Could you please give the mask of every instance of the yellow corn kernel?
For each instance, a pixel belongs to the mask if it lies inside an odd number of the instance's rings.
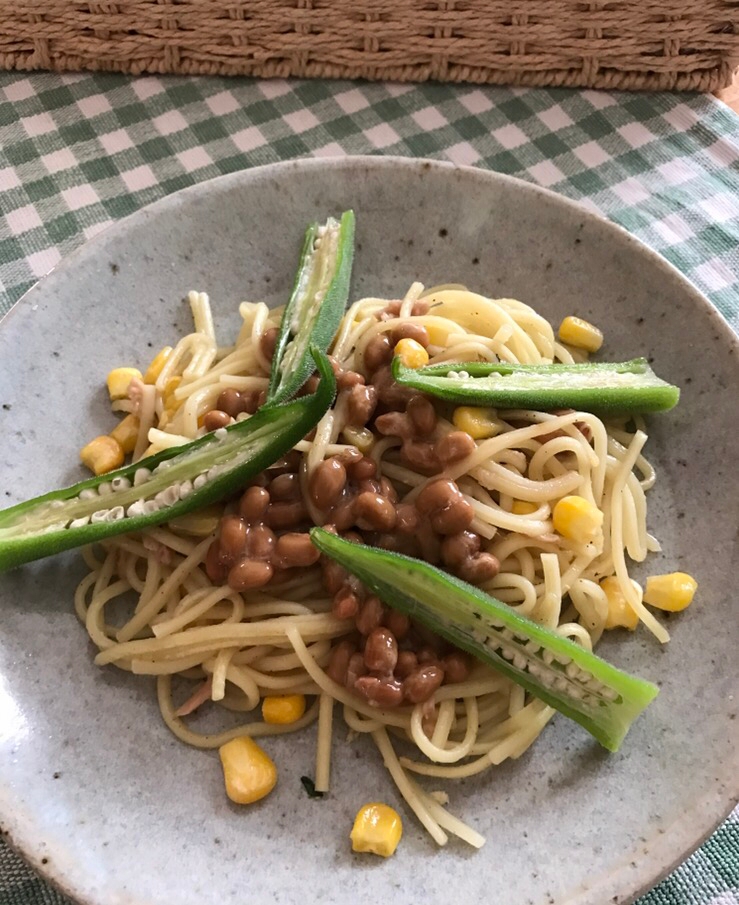
[[[168,526],[176,532],[197,537],[205,537],[213,533],[217,530],[220,519],[223,514],[223,506],[215,504],[177,517],[168,521]]]
[[[430,345],[441,346],[443,347],[447,345],[449,330],[441,327],[435,324],[427,324],[425,325]]]
[[[166,381],[162,395],[162,401],[164,406],[164,410],[170,415],[174,414],[179,407],[181,403],[173,394],[180,384],[182,379],[180,376],[175,376]]]
[[[558,333],[559,339],[564,343],[591,352],[596,352],[601,348],[604,339],[603,334],[599,328],[585,320],[575,316],[568,316],[561,322]]]
[[[173,350],[171,346],[164,346],[152,360],[145,373],[143,379],[145,384],[154,384],[157,380],[166,362]]]
[[[274,763],[262,748],[250,737],[244,736],[233,739],[219,748],[219,754],[223,768],[226,791],[229,798],[236,803],[247,804],[260,800],[271,792],[277,781],[277,770]]]
[[[535,503],[519,500],[513,500],[511,511],[513,514],[520,515],[529,515],[536,511],[539,507]]]
[[[429,357],[427,351],[421,344],[414,340],[409,338],[403,338],[395,345],[394,354],[400,358],[402,363],[406,367],[416,369],[423,367],[429,363]]]
[[[358,810],[350,836],[353,852],[369,852],[384,857],[388,857],[393,855],[400,841],[402,834],[402,822],[398,813],[392,808],[382,803],[368,803]]]
[[[106,381],[110,399],[113,401],[123,399],[127,397],[130,383],[135,378],[141,380],[142,376],[141,372],[137,369],[132,367],[119,367],[110,371]]]
[[[121,466],[124,461],[124,453],[120,443],[111,436],[98,436],[80,450],[80,457],[84,465],[97,475],[109,472]]]
[[[697,586],[696,580],[690,574],[679,572],[647,577],[643,601],[650,605],[669,612],[678,612],[689,606],[693,599]]]
[[[474,440],[492,438],[499,432],[499,425],[495,423],[496,410],[492,408],[467,406],[460,406],[455,409],[452,418],[455,427],[469,434]]]
[[[293,723],[302,717],[305,711],[306,703],[304,695],[300,694],[282,695],[266,696],[262,703],[262,715],[265,723],[283,725]]]
[[[132,414],[127,414],[110,433],[109,435],[120,444],[124,454],[129,454],[134,451],[138,437],[140,422],[138,417]]]
[[[627,628],[631,631],[635,630],[639,622],[639,616],[627,601],[623,593],[618,579],[614,575],[600,581],[600,586],[605,593],[608,603],[608,611],[605,624],[606,630],[621,627]]]
[[[567,496],[557,501],[552,514],[554,530],[564,537],[579,543],[586,543],[594,539],[601,529],[603,522],[603,513],[593,503],[579,496]]]

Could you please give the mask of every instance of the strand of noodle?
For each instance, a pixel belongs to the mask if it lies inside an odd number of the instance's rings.
[[[254,710],[259,704],[261,698],[257,682],[255,680],[248,670],[248,667],[234,665],[232,661],[227,665],[226,675],[226,679],[243,693],[244,697],[244,709],[248,711]]]
[[[247,649],[243,649],[234,654],[231,662],[236,665],[244,665],[254,663],[267,655],[274,649],[267,645],[256,645]]]
[[[521,615],[530,616],[535,610],[537,603],[536,589],[530,580],[521,575],[511,572],[501,572],[486,585],[486,589],[504,602]],[[505,590],[510,588],[518,592],[514,595],[506,594]],[[513,602],[520,597],[522,598],[520,603]]]
[[[412,779],[408,778],[409,785],[425,806],[432,818],[436,820],[441,827],[477,849],[481,848],[485,843],[485,838],[471,827],[447,811],[435,796],[435,793],[427,793]]]
[[[229,374],[222,374],[218,380],[218,384],[219,392],[227,388],[231,388],[239,390],[258,390],[267,389],[269,381],[267,377],[249,375],[249,376]]]
[[[265,672],[277,672],[296,669],[302,666],[300,659],[294,652],[280,654],[270,654],[258,657],[258,664],[260,669]],[[330,652],[331,646],[331,640],[324,640],[315,642],[306,646],[313,659],[320,663]]]
[[[366,321],[367,325],[374,320],[374,316],[359,318],[359,313],[363,314],[364,300],[359,300],[349,307],[342,321],[338,334],[333,343],[332,354],[341,361],[347,358],[356,342],[356,337],[363,328]]]
[[[144,560],[149,558],[150,552],[143,544],[142,540],[130,535],[119,535],[119,536],[102,541],[100,546],[107,551],[117,549],[130,553]]]
[[[576,623],[569,622],[561,624],[555,627],[554,631],[558,634],[571,640],[575,641],[588,651],[592,652],[592,639],[586,628]]]
[[[498,692],[508,684],[509,680],[491,670],[485,670],[490,673],[483,678],[469,679],[463,682],[441,686],[435,693],[434,697],[437,702],[469,698],[475,698]]]
[[[155,418],[156,388],[152,385],[142,385],[141,396],[138,413],[139,421],[139,428],[135,446],[132,457],[132,461],[134,462],[141,458],[148,445],[148,432],[154,426]]]
[[[540,481],[533,481],[489,459],[484,466],[471,467],[468,473],[489,490],[503,492],[515,498],[525,501],[539,503],[553,499],[558,499],[571,493],[581,485],[581,476],[575,472],[568,472],[562,476]]]
[[[411,316],[413,305],[420,297],[424,291],[424,287],[422,283],[418,281],[413,281],[401,303],[399,314],[401,318],[408,318]]]
[[[343,708],[343,717],[346,724],[352,731],[360,733],[370,733],[382,727],[383,723],[380,720],[368,718],[360,715],[353,707],[345,704]]]
[[[325,693],[329,694],[342,704],[347,705],[359,713],[369,717],[379,719],[386,725],[393,725],[407,730],[410,723],[410,714],[407,709],[383,710],[366,705],[332,679],[318,666],[310,655],[297,628],[289,627],[286,631],[287,636],[306,671],[321,689]]]
[[[81,580],[77,586],[74,597],[74,606],[76,614],[80,621],[84,624],[86,621],[86,616],[88,608],[87,598],[87,594],[96,582],[97,578],[97,571],[92,571]]]
[[[259,368],[267,373],[271,372],[271,362],[262,351],[261,342],[263,335],[266,331],[270,310],[267,305],[263,303],[259,303],[256,308],[252,325],[251,338],[251,347],[254,357]]]
[[[328,792],[330,787],[331,748],[334,700],[330,694],[320,694],[319,699],[318,726],[316,749],[315,788],[319,792]]]
[[[213,385],[222,374],[248,372],[254,368],[254,358],[252,350],[248,347],[240,347],[233,353],[214,366],[204,375],[180,384],[174,391],[173,395],[176,400],[183,401],[196,392]]]
[[[372,736],[382,756],[384,764],[405,801],[438,845],[442,846],[447,843],[448,838],[437,822],[430,814],[427,807],[413,788],[400,763],[391,743],[386,730],[383,728],[373,731]]]
[[[475,697],[465,698],[465,705],[467,709],[467,729],[463,741],[457,745],[446,748],[441,747],[433,743],[423,731],[423,705],[416,705],[413,710],[410,721],[410,733],[413,741],[422,753],[432,761],[436,763],[456,763],[468,755],[476,739],[479,726],[478,721],[477,701]]]
[[[149,537],[177,552],[186,556],[190,554],[195,547],[197,542],[193,539],[181,536],[176,534],[165,526],[160,526],[148,529],[144,532],[144,537]]]
[[[147,456],[155,454],[163,450],[172,448],[183,445],[190,442],[190,437],[179,434],[171,433],[152,427],[149,431],[147,436],[150,446],[146,451]]]
[[[572,353],[562,343],[555,342],[553,347],[554,359],[560,362],[569,364],[575,362]]]
[[[612,498],[611,527],[611,545],[615,572],[626,600],[642,621],[661,643],[669,641],[669,633],[643,605],[629,577],[623,552],[622,507],[618,505],[619,496],[622,492],[629,474],[632,470],[636,460],[647,439],[645,432],[637,431],[615,477],[611,494]]]
[[[188,294],[188,301],[191,307],[194,324],[196,332],[201,333],[207,336],[215,343],[216,337],[209,297],[207,293],[191,290]]]
[[[304,681],[304,675],[295,675],[277,676],[268,674],[251,666],[244,665],[239,667],[240,670],[251,678],[261,690],[269,689],[270,693],[277,692],[285,693],[284,690],[293,686],[298,681]]]
[[[544,521],[539,521],[527,516],[514,515],[505,511],[496,505],[491,505],[481,502],[469,493],[465,493],[465,497],[472,507],[476,516],[481,520],[497,528],[533,536],[551,533],[551,523]],[[467,482],[462,482],[466,488],[472,489]]]
[[[570,588],[569,596],[584,626],[588,630],[593,646],[597,643],[604,629],[608,611],[608,602],[605,592],[596,582],[581,578],[573,582]]]
[[[118,571],[121,577],[125,579],[133,590],[140,596],[144,592],[145,584],[145,580],[140,577],[137,570],[137,566],[142,562],[141,559],[133,555],[121,552],[119,555],[119,562]]]
[[[522,710],[525,704],[525,691],[522,686],[514,685],[511,691],[509,701],[508,712],[510,716],[513,716]]]
[[[190,394],[178,410],[176,418],[169,427],[181,425],[180,429],[182,434],[194,439],[198,433],[198,417],[216,406],[216,401],[221,389],[220,385],[216,384],[202,387]]]
[[[597,466],[598,462],[593,450],[581,434],[582,440],[572,437],[558,437],[541,444],[540,448],[532,457],[529,463],[528,474],[531,480],[539,481],[543,479],[546,468],[558,460],[554,458],[559,454],[568,453],[575,455],[578,465],[578,471],[584,473],[583,484],[589,484],[589,474],[592,466]]]
[[[162,661],[154,659],[138,658],[132,658],[128,666],[129,671],[138,675],[150,675],[150,676],[182,673],[187,670],[202,665],[202,656],[185,657],[178,660],[172,660]],[[127,665],[122,661],[116,662],[116,667],[125,669]]]
[[[491,748],[487,755],[492,765],[498,765],[508,758],[517,759],[529,748],[541,732],[546,724],[552,717],[556,711],[536,700],[531,706],[539,705],[539,709],[535,711],[528,724],[512,735]]]
[[[425,476],[411,470],[403,466],[383,460],[380,467],[382,475],[390,478],[393,480],[411,487],[417,486],[425,482]]]
[[[632,474],[627,482],[621,496],[623,529],[626,550],[631,559],[637,562],[642,562],[646,556],[646,526],[639,516],[637,505],[631,485],[631,478],[634,478],[634,483],[641,490],[638,483]]]
[[[315,614],[314,608],[306,606],[302,603],[285,600],[275,599],[275,600],[262,603],[254,603],[250,602],[248,614],[250,619],[262,619],[266,617],[279,616],[302,616]]]
[[[325,448],[331,442],[335,417],[333,409],[329,408],[315,427],[315,436],[307,459],[309,475],[322,462],[325,456]]]
[[[336,637],[346,633],[348,626],[347,621],[322,614],[314,616],[279,617],[256,623],[221,624],[188,629],[182,632],[159,639],[146,639],[123,642],[97,655],[95,662],[100,665],[129,657],[149,655],[153,653],[172,656],[193,654],[199,651],[217,651],[220,646],[238,647],[247,644],[278,644],[288,638],[290,632],[301,631],[310,641]]]
[[[535,618],[537,622],[549,628],[554,629],[559,621],[562,599],[562,586],[558,559],[556,555],[551,553],[541,553],[541,559],[544,576],[544,584],[545,590],[544,594],[538,603],[535,612]]]
[[[160,564],[155,557],[147,557],[146,561],[146,576],[143,589],[141,593],[134,612],[137,612],[146,605],[154,594],[162,579],[162,569]]]
[[[436,721],[430,741],[432,745],[440,748],[444,748],[449,738],[449,735],[455,720],[455,701],[452,699],[447,699],[439,703]]]
[[[464,779],[479,774],[490,768],[491,764],[486,752],[476,759],[463,765],[447,766],[416,761],[404,757],[400,757],[400,763],[405,770],[416,774],[449,779]]]
[[[631,442],[634,434],[616,429],[613,425],[609,425],[609,434],[608,441],[611,454],[616,455],[618,450],[623,455]],[[650,489],[654,485],[656,478],[656,472],[650,462],[641,454],[635,459],[635,467],[642,475],[640,482],[642,488],[646,491]]]
[[[511,361],[515,357],[501,344],[496,350],[491,339],[486,342],[470,340],[467,336],[464,341],[454,342],[454,337],[449,337],[449,345],[442,351],[431,357],[429,363],[431,365],[451,361],[481,360],[486,361],[506,360]]]
[[[163,638],[181,630],[193,622],[212,608],[214,604],[226,598],[230,598],[235,604],[235,593],[227,586],[213,588],[212,592],[206,594],[204,598],[193,605],[186,605],[184,609],[173,618],[154,624],[152,619],[152,632],[156,638]],[[203,592],[199,591],[182,599],[180,605],[184,604],[191,598],[202,596]],[[243,601],[240,614],[243,615]],[[238,621],[236,618],[230,621]]]
[[[228,668],[232,657],[235,651],[232,649],[225,649],[218,652],[213,663],[212,670],[211,700],[218,701],[222,700],[225,695],[225,686]]]
[[[130,589],[130,587],[126,581],[121,579],[108,585],[99,591],[95,591],[88,607],[85,617],[85,626],[90,638],[99,649],[103,650],[112,646],[116,643],[107,633],[103,620],[103,610],[106,603]]]
[[[211,734],[201,734],[189,730],[181,719],[175,715],[175,710],[171,697],[171,676],[160,676],[157,680],[157,697],[163,720],[174,735],[184,742],[198,748],[217,748],[236,737],[251,736],[259,737],[285,734],[298,731],[314,722],[318,714],[318,701],[314,703],[299,720],[287,725],[269,724],[262,722],[247,723],[222,732]]]
[[[119,630],[116,636],[119,642],[126,642],[150,622],[155,615],[162,609],[171,593],[173,593],[185,575],[194,570],[202,560],[211,542],[211,538],[209,537],[199,543],[193,550],[174,570],[148,602]]]

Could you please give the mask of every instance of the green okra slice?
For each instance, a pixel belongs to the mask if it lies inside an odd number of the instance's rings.
[[[166,450],[114,471],[41,496],[0,511],[0,571],[68,549],[98,541],[111,536],[154,526],[228,496],[292,449],[317,423],[333,401],[336,385],[330,362],[324,354],[314,349],[314,359],[321,377],[316,393],[287,403],[265,405],[249,419],[215,431],[184,445]]]
[[[450,402],[504,408],[546,410],[561,408],[571,408],[583,411],[621,413],[643,413],[669,410],[678,403],[680,389],[664,381],[657,376],[643,357],[624,362],[528,365],[499,362],[449,362],[413,370],[405,367],[397,356],[393,362],[393,376],[398,383]]]
[[[404,613],[510,678],[533,695],[580,724],[611,752],[618,749],[632,722],[658,694],[657,686],[622,671],[570,640],[518,614],[509,607],[475,587],[421,560],[345,540],[320,528],[313,528],[310,533],[314,545],[357,577],[386,603]]]
[[[288,399],[298,391],[315,369],[310,352],[311,345],[325,352],[336,335],[347,304],[354,252],[355,217],[352,210],[344,212],[339,221],[330,217],[324,225],[312,224],[306,233],[297,276],[292,293],[283,313],[274,354],[267,397],[268,401],[281,401]]]

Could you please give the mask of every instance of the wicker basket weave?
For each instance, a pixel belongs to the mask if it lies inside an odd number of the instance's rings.
[[[339,77],[417,81],[430,80],[502,84],[590,86],[603,88],[709,90],[728,84],[739,59],[739,0],[393,0],[99,0],[0,0],[0,68],[76,70],[269,76]]]

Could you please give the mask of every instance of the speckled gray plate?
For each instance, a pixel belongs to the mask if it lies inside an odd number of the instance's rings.
[[[513,905],[551,902],[595,905],[628,901],[686,856],[730,808],[739,777],[736,663],[737,500],[732,488],[739,452],[737,345],[728,328],[678,273],[619,229],[550,194],[495,174],[407,160],[362,158],[336,162],[296,162],[227,176],[167,198],[103,233],[31,290],[0,326],[2,491],[5,504],[78,478],[77,451],[90,437],[112,426],[102,382],[111,365],[146,361],[149,355],[190,328],[184,294],[192,287],[210,291],[221,337],[237,324],[236,307],[241,298],[285,300],[307,221],[353,205],[359,218],[354,294],[400,295],[412,281],[462,282],[492,295],[511,295],[534,305],[553,322],[574,310],[605,329],[608,357],[652,356],[658,373],[684,387],[680,408],[651,420],[650,454],[661,478],[650,498],[649,525],[664,543],[665,553],[650,560],[652,570],[683,569],[698,576],[699,594],[691,610],[668,621],[674,640],[663,648],[644,632],[604,643],[606,657],[662,685],[662,693],[629,734],[621,753],[608,756],[579,727],[558,716],[529,754],[477,780],[447,785],[453,809],[488,837],[480,853],[453,842],[440,851],[405,811],[371,744],[335,742],[332,794],[319,802],[305,796],[299,776],[312,773],[313,733],[264,743],[281,769],[278,788],[264,803],[243,810],[226,802],[217,755],[189,749],[172,738],[159,719],[152,681],[92,666],[92,649],[72,612],[72,592],[81,570],[75,553],[0,576],[0,814],[11,841],[48,877],[81,902],[99,905],[201,905],[205,903],[434,903],[492,901]],[[389,861],[351,855],[348,834],[356,807],[373,798],[388,801],[406,815],[402,847]]]

